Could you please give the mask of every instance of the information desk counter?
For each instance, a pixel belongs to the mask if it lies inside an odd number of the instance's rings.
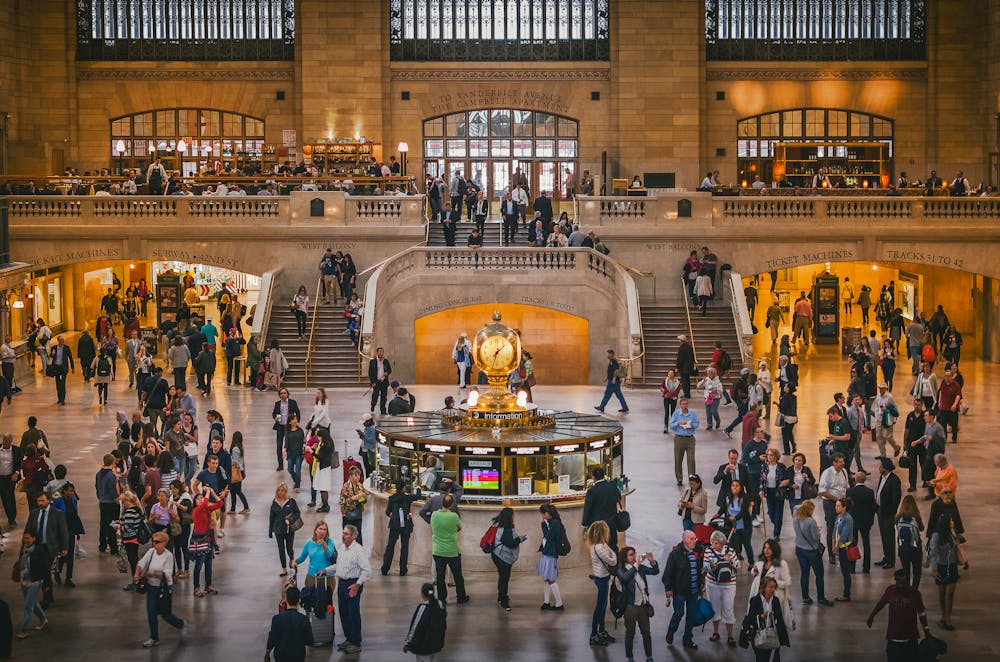
[[[558,508],[572,547],[571,555],[559,559],[560,567],[582,567],[589,564],[589,555],[582,538],[582,508],[592,469],[602,467],[610,480],[621,481],[627,490],[623,474],[623,429],[617,421],[599,415],[537,410],[529,424],[513,427],[493,427],[469,420],[464,410],[445,410],[396,416],[381,416],[376,419],[377,438],[382,449],[379,473],[368,483],[374,489],[369,511],[375,516],[373,554],[381,558],[387,537],[386,502],[397,480],[402,480],[413,494],[418,487],[426,495],[437,492],[445,479],[452,479],[464,489],[460,510],[463,526],[461,537],[463,568],[472,571],[496,571],[489,556],[479,549],[480,538],[503,507],[514,508],[517,531],[530,537],[521,547],[515,571],[535,571],[541,537],[539,505],[553,502]],[[431,566],[430,526],[418,517],[421,500],[413,506],[414,531],[410,541],[409,564],[419,567]]]

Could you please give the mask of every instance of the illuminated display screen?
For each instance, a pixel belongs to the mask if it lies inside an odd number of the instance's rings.
[[[499,460],[462,458],[460,467],[461,485],[466,491],[475,492],[499,492],[500,486],[500,473]]]

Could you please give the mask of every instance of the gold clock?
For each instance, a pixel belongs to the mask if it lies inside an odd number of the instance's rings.
[[[500,315],[497,311],[493,317],[493,323],[483,328],[476,334],[473,351],[473,355],[477,368],[491,376],[504,377],[513,370],[517,369],[520,361],[520,343],[516,333],[510,328],[500,322]]]

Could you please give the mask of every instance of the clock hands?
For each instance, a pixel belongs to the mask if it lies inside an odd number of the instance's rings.
[[[501,347],[500,347],[496,350],[490,363],[491,366],[496,367],[496,359],[499,354],[503,349],[502,345]]]

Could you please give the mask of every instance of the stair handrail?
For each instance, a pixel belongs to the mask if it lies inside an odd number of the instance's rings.
[[[260,288],[254,316],[254,322],[251,326],[251,336],[257,336],[262,351],[266,347],[267,335],[273,299],[274,284],[281,269],[269,271],[262,274]]]
[[[304,364],[305,378],[304,382],[306,387],[309,388],[309,380],[312,364],[313,345],[315,329],[320,307],[320,294],[322,290],[324,276],[320,275],[317,280],[317,284],[312,312],[306,356]]]
[[[690,307],[690,301],[688,293],[686,280],[682,278],[682,297],[684,301],[684,306],[687,323],[688,332],[687,336],[692,348],[695,365],[698,365],[697,353],[693,331],[689,307]]]
[[[732,311],[741,353],[744,365],[750,367],[753,362],[753,329],[747,305],[745,293],[742,284],[742,274],[730,271],[728,278],[724,282],[724,292],[728,291]]]

